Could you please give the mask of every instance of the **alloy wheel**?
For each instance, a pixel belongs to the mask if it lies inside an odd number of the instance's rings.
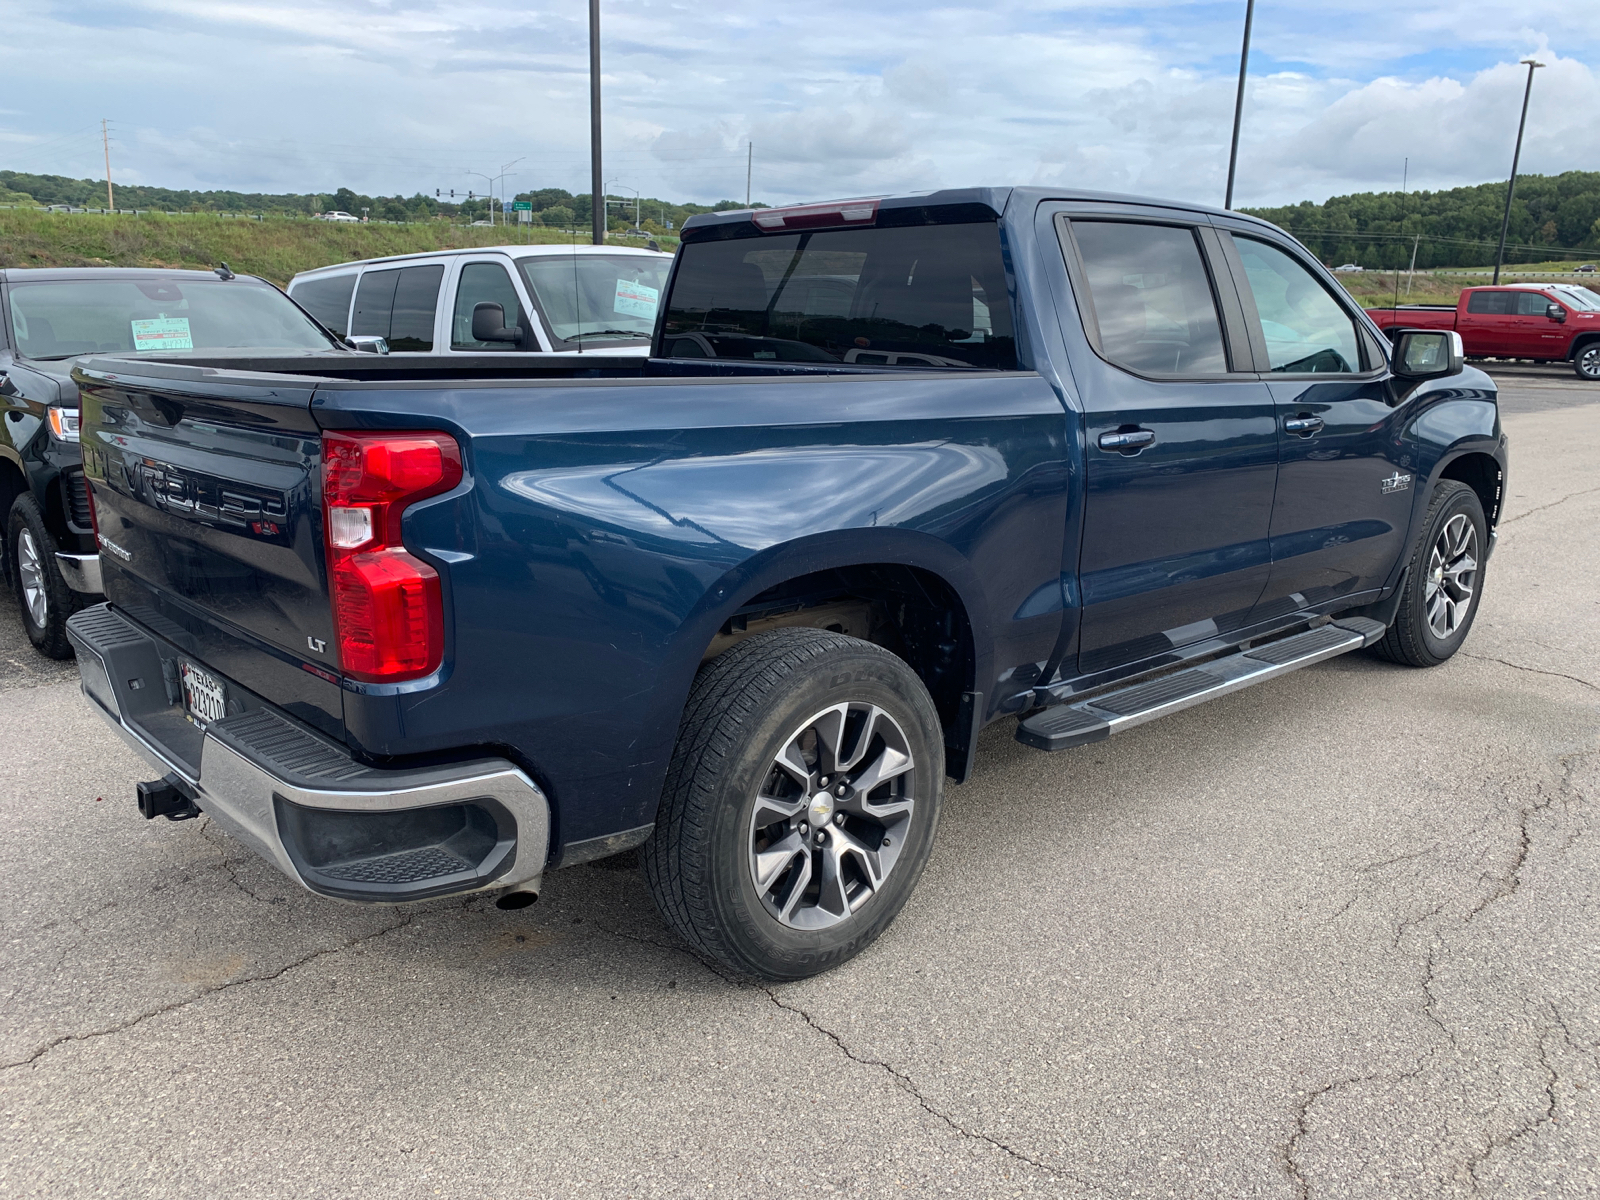
[[[1600,380],[1600,343],[1593,343],[1580,352],[1578,363],[1578,369],[1580,374],[1589,379]]]
[[[25,527],[20,530],[17,545],[17,560],[19,580],[23,602],[35,626],[42,629],[46,627],[48,612],[48,599],[42,561],[30,530]]]
[[[1430,555],[1425,595],[1427,621],[1434,635],[1443,641],[1455,634],[1470,611],[1478,569],[1478,539],[1476,525],[1463,513],[1458,513],[1447,521],[1436,537]]]
[[[881,889],[900,857],[915,812],[917,773],[907,736],[887,711],[869,703],[843,703],[816,713],[790,734],[775,757],[757,795],[748,833],[750,874],[764,906],[780,923],[796,929],[819,930],[846,920]]]

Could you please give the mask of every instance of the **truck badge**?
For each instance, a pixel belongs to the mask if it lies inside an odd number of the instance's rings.
[[[101,547],[111,552],[116,556],[124,561],[132,561],[132,553],[101,534],[97,534],[97,539]]]
[[[1410,489],[1413,477],[1409,474],[1401,474],[1397,470],[1394,474],[1381,480],[1381,492],[1385,495]]]
[[[308,648],[314,652],[320,654],[324,653],[326,644],[324,640],[307,636],[307,640]]]

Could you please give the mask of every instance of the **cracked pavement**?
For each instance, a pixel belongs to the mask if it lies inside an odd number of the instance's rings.
[[[555,872],[536,907],[504,914],[482,898],[373,909],[315,899],[203,820],[143,822],[133,806],[133,782],[150,774],[85,707],[69,668],[30,660],[9,606],[0,617],[0,694],[9,727],[0,778],[7,870],[0,874],[0,1195],[519,1197],[844,1194],[849,1196],[1562,1197],[1600,1194],[1600,917],[1593,801],[1600,770],[1600,600],[1590,582],[1600,549],[1600,491],[1592,486],[1600,389],[1506,380],[1513,467],[1506,520],[1468,652],[1430,672],[1349,655],[1064,755],[1034,753],[991,727],[972,783],[951,789],[932,864],[895,927],[863,957],[820,979],[769,988],[729,979],[686,951],[660,923],[631,860]]]

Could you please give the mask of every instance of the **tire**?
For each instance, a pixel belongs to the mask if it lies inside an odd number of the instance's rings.
[[[75,654],[66,633],[66,620],[81,607],[78,598],[62,577],[56,561],[57,543],[46,527],[41,510],[33,496],[25,491],[12,505],[6,527],[7,564],[23,625],[31,642],[39,652],[53,659],[69,659]]]
[[[1484,549],[1488,546],[1486,522],[1479,497],[1467,484],[1445,479],[1436,486],[1419,539],[1414,546],[1403,586],[1404,592],[1394,620],[1374,651],[1389,661],[1417,667],[1437,666],[1452,657],[1467,638],[1482,595]]]
[[[1576,375],[1581,379],[1592,382],[1600,382],[1600,340],[1595,340],[1578,347],[1573,356],[1572,362]]]
[[[890,924],[910,895],[928,859],[940,813],[944,771],[943,738],[938,714],[922,681],[902,659],[869,642],[821,630],[788,628],[750,637],[702,667],[690,692],[652,836],[642,849],[646,878],[663,917],[691,946],[735,974],[776,981],[801,979],[837,966],[862,951]],[[857,780],[885,778],[856,791]]]

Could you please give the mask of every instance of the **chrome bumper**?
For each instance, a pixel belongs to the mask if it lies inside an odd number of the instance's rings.
[[[59,571],[70,589],[80,594],[99,595],[104,591],[99,558],[97,554],[80,555],[57,551],[56,558]]]
[[[83,691],[97,710],[156,771],[177,776],[203,813],[309,890],[340,899],[385,903],[537,884],[549,853],[549,807],[543,792],[513,763],[500,757],[420,769],[384,770],[357,763],[347,751],[224,677],[229,697],[228,715],[202,729],[184,717],[177,670],[180,661],[203,662],[104,603],[75,614],[66,627],[77,652]]]

